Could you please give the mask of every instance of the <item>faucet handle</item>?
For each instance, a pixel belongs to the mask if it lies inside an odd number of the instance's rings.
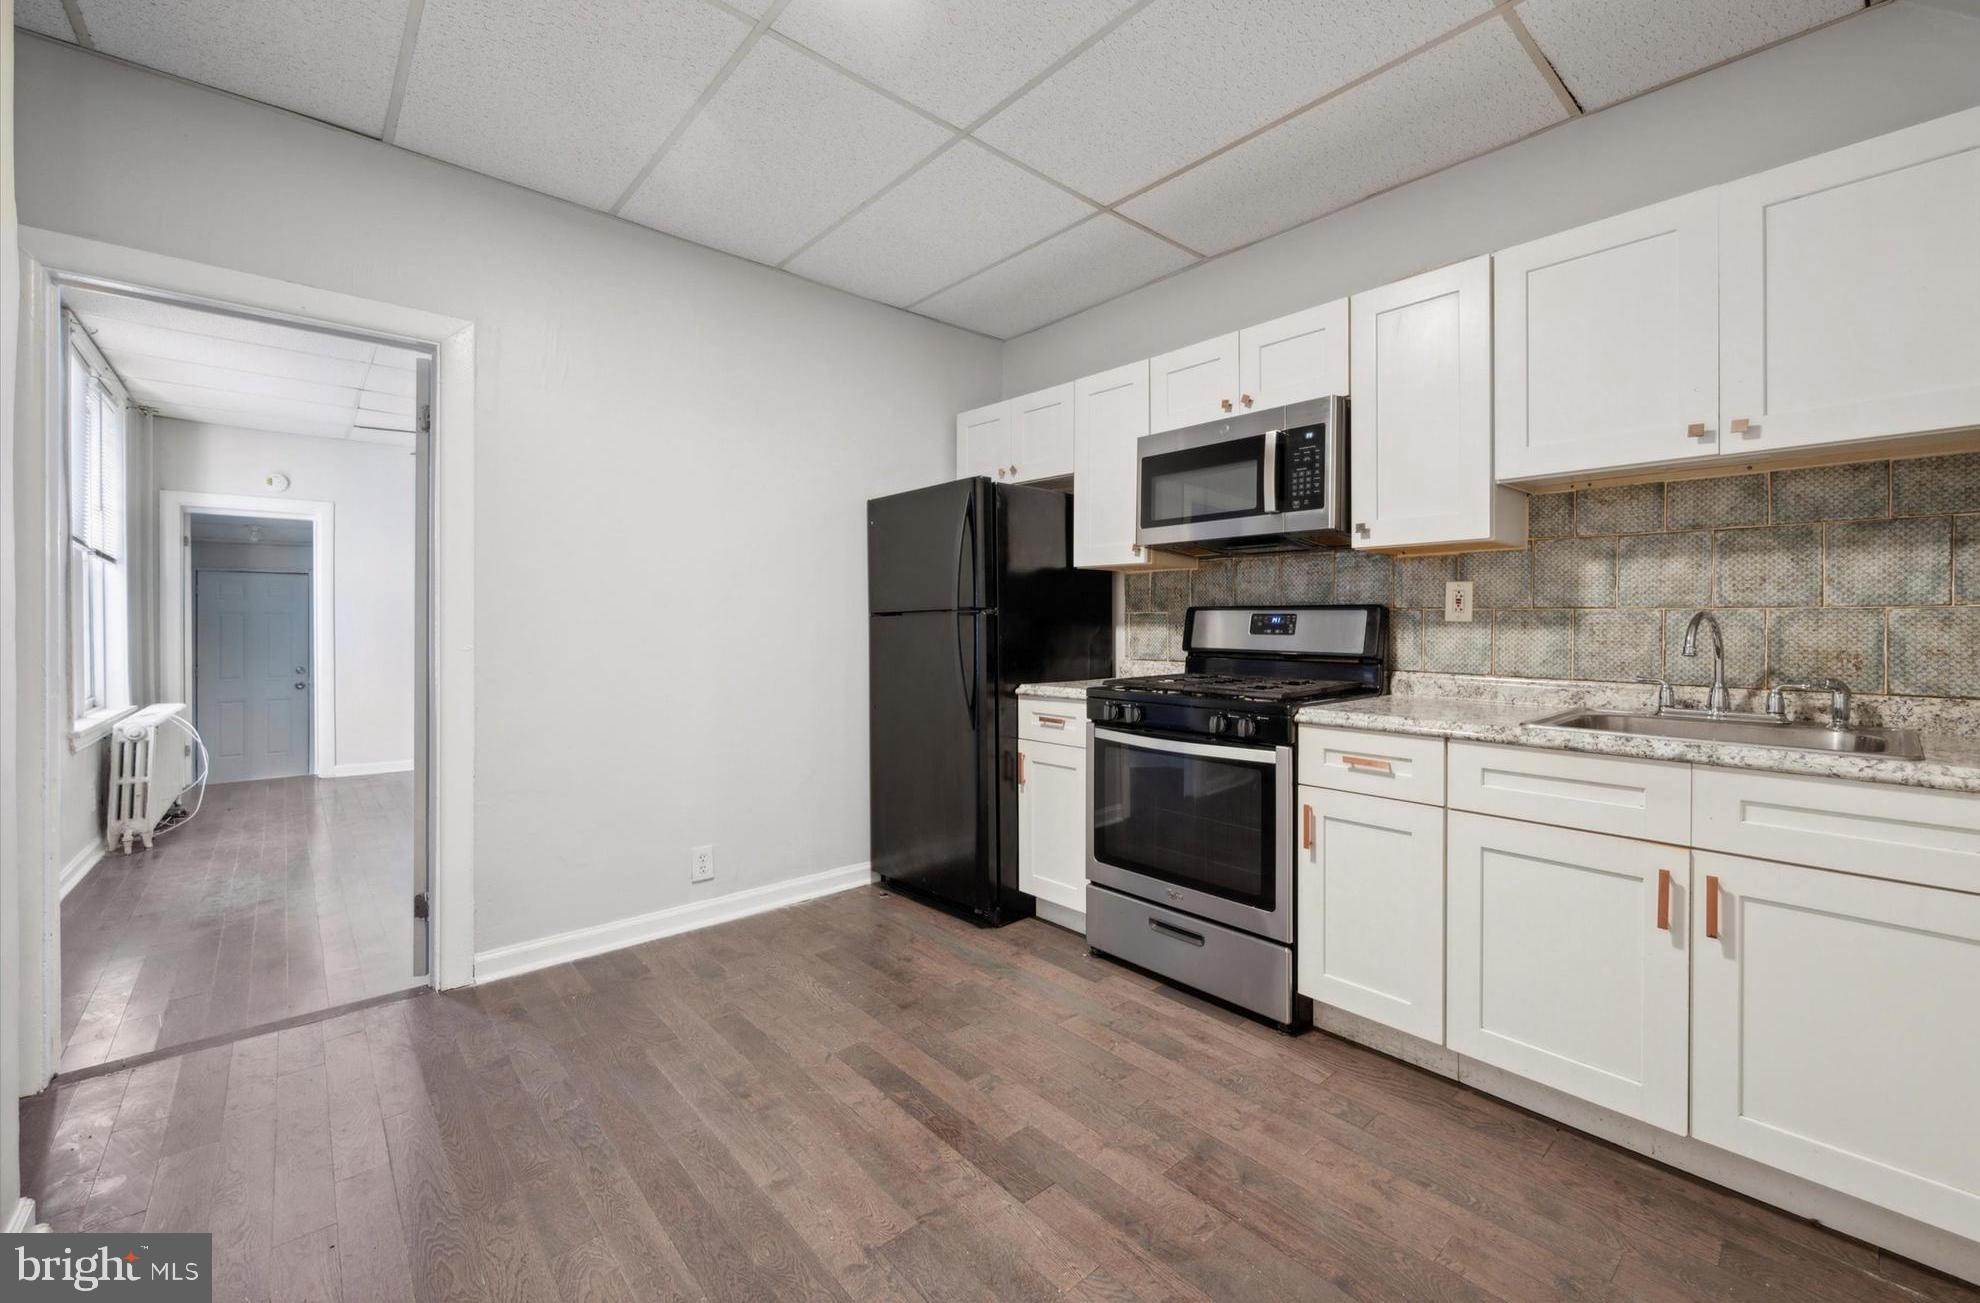
[[[1642,684],[1656,686],[1658,690],[1656,705],[1658,712],[1673,708],[1675,704],[1674,687],[1668,680],[1660,677],[1638,676],[1635,681]]]
[[[1765,708],[1767,712],[1786,719],[1785,693],[1793,691],[1828,691],[1830,695],[1831,728],[1842,729],[1850,726],[1852,693],[1848,685],[1838,678],[1825,676],[1801,681],[1778,681],[1769,689]]]

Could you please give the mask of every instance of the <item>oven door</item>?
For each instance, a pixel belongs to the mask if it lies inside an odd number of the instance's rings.
[[[1287,944],[1293,940],[1291,812],[1295,771],[1292,748],[1213,744],[1121,732],[1089,725],[1088,879],[1095,883]]]
[[[1139,493],[1136,538],[1144,546],[1176,545],[1276,533],[1284,527],[1277,508],[1277,432],[1264,414],[1249,414],[1243,418],[1142,437],[1138,442]]]

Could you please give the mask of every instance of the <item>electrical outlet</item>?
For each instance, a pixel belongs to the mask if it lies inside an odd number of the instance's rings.
[[[691,848],[691,883],[701,883],[711,881],[715,876],[714,859],[714,848],[711,844]]]
[[[1473,581],[1466,580],[1458,581],[1446,581],[1445,591],[1444,618],[1446,622],[1473,622]]]

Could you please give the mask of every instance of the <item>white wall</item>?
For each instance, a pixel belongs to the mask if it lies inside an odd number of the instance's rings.
[[[272,433],[158,418],[153,427],[154,478],[157,489],[332,502],[335,522],[335,693],[337,766],[410,763],[413,753],[414,668],[415,462],[409,451],[373,443]],[[287,493],[273,494],[262,482],[273,470],[288,474],[293,482]]]
[[[1004,392],[1011,396],[1076,378],[1440,266],[1956,111],[1980,102],[1980,19],[1903,0],[1407,185],[1007,342],[1004,353]]]
[[[864,498],[949,477],[955,412],[997,395],[1000,348],[988,341],[323,126],[25,36],[19,44],[22,223],[470,319],[476,326],[477,950],[489,949],[868,859]],[[717,881],[689,890],[688,847],[717,845]]]

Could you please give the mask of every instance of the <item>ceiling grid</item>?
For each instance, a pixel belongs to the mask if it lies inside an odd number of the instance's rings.
[[[21,28],[290,110],[918,313],[1006,339],[1449,166],[1862,11],[1862,0],[1245,0],[595,0],[568,14],[532,0],[179,0],[171,6],[131,6],[124,0],[16,0]]]

